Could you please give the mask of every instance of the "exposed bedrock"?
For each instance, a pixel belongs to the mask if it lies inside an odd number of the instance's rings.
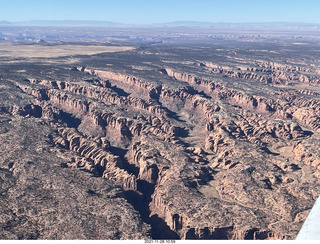
[[[306,126],[313,129],[317,130],[319,129],[320,111],[319,101],[298,98],[294,95],[286,92],[280,93],[282,97],[286,99],[286,101],[268,99],[268,98],[256,96],[249,96],[244,93],[228,88],[222,86],[213,81],[209,81],[204,79],[198,78],[192,75],[188,74],[175,72],[169,69],[166,69],[166,74],[176,79],[187,82],[191,85],[206,92],[207,94],[211,95],[215,98],[239,106],[244,109],[252,110],[262,114],[267,113],[275,113],[279,116],[285,119],[293,119]],[[310,94],[310,91],[300,91],[303,93]]]
[[[295,96],[283,88],[276,89],[275,95],[252,95],[236,88],[229,88],[214,77],[210,79],[168,68],[152,70],[172,83],[160,83],[120,73],[80,67],[74,70],[79,76],[85,75],[93,78],[89,80],[69,81],[58,81],[29,78],[15,83],[28,98],[29,104],[22,106],[1,106],[1,113],[27,119],[37,118],[52,129],[47,138],[54,152],[66,161],[60,167],[89,172],[94,176],[109,180],[122,187],[127,200],[139,213],[143,221],[151,226],[152,238],[173,239],[294,239],[319,191],[319,155],[316,148],[320,143],[317,138],[319,126],[320,107],[318,101],[304,98],[315,94],[302,90]],[[245,80],[257,80],[274,85],[278,83],[295,82],[297,77],[289,77],[286,73],[295,68],[266,64],[259,70],[239,70],[237,75],[226,67],[216,68],[204,63],[203,69],[222,69],[219,73]],[[279,76],[271,76],[272,82],[264,81],[270,77],[268,69],[272,69]],[[5,123],[4,133],[9,130],[9,122]],[[254,72],[260,72],[261,77],[253,76]],[[314,72],[301,69],[301,72]],[[174,87],[175,81],[180,86]]]
[[[297,81],[303,83],[319,83],[320,81],[319,77],[317,75],[317,70],[312,69],[303,67],[286,65],[270,62],[262,62],[258,64],[259,68],[246,66],[238,67],[233,67],[221,66],[211,63],[202,63],[200,64],[208,68],[211,72],[215,74],[220,74],[232,78],[250,79],[265,83],[281,84],[280,83],[288,84],[293,81]]]

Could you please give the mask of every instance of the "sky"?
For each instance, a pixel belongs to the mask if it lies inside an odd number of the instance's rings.
[[[40,20],[87,20],[110,21],[128,24],[144,24],[163,23],[177,21],[202,21],[218,23],[219,22],[239,23],[248,22],[296,22],[315,23],[320,24],[320,0],[0,0],[0,20],[15,22],[17,21]]]

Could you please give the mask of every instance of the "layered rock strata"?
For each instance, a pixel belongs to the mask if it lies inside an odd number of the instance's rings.
[[[85,233],[85,226],[97,226],[77,238],[71,228],[60,233],[61,226],[54,220],[50,221],[43,211],[51,211],[51,204],[62,205],[62,201],[49,201],[48,208],[39,209],[41,217],[37,223],[30,218],[37,213],[28,214],[5,199],[6,206],[23,220],[12,219],[3,223],[2,238],[54,238],[140,239],[144,238],[167,239],[294,239],[320,191],[319,119],[320,114],[318,94],[319,73],[317,68],[259,60],[253,65],[225,65],[198,59],[189,63],[190,70],[163,62],[148,66],[149,77],[141,77],[119,68],[73,67],[70,72],[79,80],[57,79],[45,79],[39,75],[26,75],[11,82],[25,102],[10,104],[1,102],[0,135],[3,139],[3,147],[9,143],[12,128],[23,128],[15,123],[38,123],[45,132],[40,133],[41,139],[28,137],[26,131],[22,133],[23,142],[5,154],[1,168],[6,184],[15,186],[11,192],[7,186],[4,191],[9,200],[17,196],[18,206],[25,198],[17,193],[15,180],[21,177],[31,177],[27,162],[20,165],[8,159],[33,140],[27,149],[33,152],[32,157],[36,157],[35,149],[45,153],[51,165],[45,175],[45,162],[39,158],[40,179],[36,188],[53,190],[55,196],[65,197],[71,202],[66,211],[75,216],[73,208],[82,210],[81,216],[76,216],[70,224]],[[33,227],[27,237],[19,232],[18,223]],[[53,213],[53,217],[63,221],[64,207],[61,212]],[[79,185],[85,189],[74,196],[72,192]],[[68,184],[68,174],[74,174],[77,180]],[[51,190],[47,195],[31,196],[38,200],[44,196],[53,198]],[[51,174],[56,175],[62,183],[51,179]],[[91,219],[88,206],[93,206],[92,212],[95,216]],[[37,140],[46,144],[40,149]],[[29,182],[26,187],[33,187],[29,180],[22,178]],[[52,232],[47,229],[53,223]],[[256,84],[258,91],[252,90]],[[63,188],[68,189],[59,195]],[[232,86],[227,82],[234,80]]]

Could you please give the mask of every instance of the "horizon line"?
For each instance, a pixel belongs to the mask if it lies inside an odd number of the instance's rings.
[[[223,21],[214,22],[212,21],[208,21],[202,20],[204,21],[192,20],[178,20],[162,22],[137,23],[132,24],[132,23],[119,22],[110,20],[102,20],[80,19],[30,19],[28,20],[9,21],[7,20],[0,20],[0,24],[2,22],[6,22],[14,24],[15,23],[29,22],[38,21],[49,21],[56,22],[60,21],[81,22],[107,22],[119,24],[133,25],[137,25],[158,24],[177,23],[181,22],[200,23],[221,24],[270,24],[274,23],[274,24],[278,23],[295,24],[309,24],[320,25],[320,23],[315,22],[293,21],[280,21],[282,20],[274,21],[243,21],[245,22],[237,21],[233,22]]]

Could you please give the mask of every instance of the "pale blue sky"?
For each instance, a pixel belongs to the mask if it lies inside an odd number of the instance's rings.
[[[320,0],[0,0],[0,20],[14,21],[35,20],[98,20],[111,21],[129,24],[142,24],[159,23],[175,21],[198,21],[221,22],[279,22],[277,21],[320,23]]]

